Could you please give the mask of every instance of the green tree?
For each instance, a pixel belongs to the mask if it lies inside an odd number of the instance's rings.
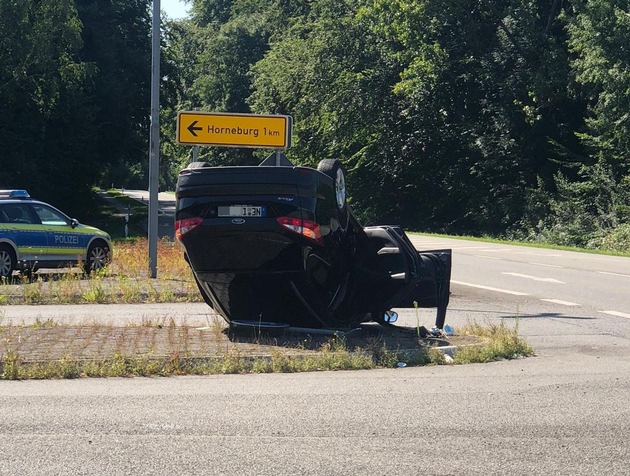
[[[79,211],[89,196],[89,187],[94,176],[88,155],[93,151],[89,127],[94,117],[90,108],[87,90],[94,72],[92,68],[77,57],[81,46],[81,24],[72,0],[27,0],[20,2],[0,0],[0,182],[3,186],[26,188],[34,195],[60,204],[73,204],[72,210]]]
[[[0,155],[0,181],[6,187],[26,187],[34,196],[51,201],[72,213],[82,214],[90,208],[91,187],[97,183],[124,182],[134,167],[141,171],[147,155],[150,62],[148,0],[102,2],[94,0],[27,0],[20,2],[0,0]]]
[[[588,131],[581,137],[596,153],[598,158],[611,166],[617,178],[627,175],[630,171],[630,87],[630,52],[627,45],[630,37],[630,2],[626,0],[577,0],[573,2],[576,13],[568,26],[570,47],[575,56],[573,64],[577,75],[577,79],[589,101],[590,114],[587,119]]]
[[[595,248],[603,247],[624,251],[630,250],[630,143],[628,137],[630,130],[630,99],[627,94],[630,87],[630,54],[626,46],[630,31],[630,3],[626,0],[603,1],[595,0],[577,0],[572,3],[574,11],[568,22],[568,44],[574,56],[572,63],[580,93],[588,99],[588,114],[585,119],[586,129],[577,134],[589,152],[588,160],[584,160],[577,175],[559,174],[556,178],[556,194],[543,195],[543,207],[548,212],[530,234],[543,236],[546,241]]]
[[[97,179],[104,185],[146,187],[146,172],[148,168],[148,150],[151,66],[151,33],[150,0],[75,0],[80,18],[83,24],[82,34],[83,46],[79,54],[82,61],[91,65],[95,72],[91,92],[91,103],[96,119],[91,127],[91,139],[94,143],[94,155],[86,160],[92,161],[98,173]]]
[[[181,110],[196,110],[226,112],[251,112],[246,102],[250,92],[251,79],[248,77],[250,65],[258,60],[267,49],[269,35],[266,14],[268,10],[266,1],[233,1],[199,0],[192,3],[192,20],[178,25],[173,47],[177,49],[177,63],[185,66],[186,71],[180,73],[184,82],[177,108]],[[260,158],[255,157],[253,150],[204,147],[201,151],[200,159],[216,165],[243,164],[254,164],[259,162]],[[187,149],[185,154],[179,154],[178,166],[188,160],[191,154]]]
[[[313,164],[318,158],[342,157],[351,169],[353,205],[369,223],[378,220],[397,221],[411,227],[458,231],[497,232],[517,223],[523,212],[523,195],[542,178],[549,183],[563,162],[577,154],[578,144],[572,133],[581,122],[580,103],[567,96],[568,59],[558,3],[509,1],[503,2],[430,0],[423,2],[365,0],[323,1],[314,2],[308,14],[292,19],[290,30],[275,38],[265,58],[254,66],[254,90],[251,99],[254,108],[283,110],[296,115],[296,151],[302,161]],[[375,200],[375,190],[387,191]]]
[[[527,190],[536,186],[539,176],[549,182],[564,159],[576,154],[577,141],[571,135],[583,116],[572,114],[581,108],[567,94],[568,59],[559,17],[561,13],[556,1],[550,9],[548,2],[432,0],[414,4],[405,1],[375,2],[366,9],[374,27],[391,43],[393,56],[400,61],[403,71],[394,91],[404,106],[401,110],[409,124],[409,132],[402,138],[411,158],[409,182],[420,185],[415,190],[420,213],[427,210],[433,223],[424,221],[428,226],[440,226],[448,230],[497,233],[517,223],[523,212],[523,197]],[[416,215],[411,221],[422,224],[422,216]]]
[[[291,19],[289,29],[273,37],[270,51],[251,69],[255,79],[250,102],[254,110],[293,114],[295,120],[294,135],[294,147],[290,157],[297,162],[314,166],[321,159],[340,158],[349,170],[351,177],[350,184],[354,208],[369,222],[373,217],[383,216],[396,207],[395,200],[389,198],[398,192],[390,180],[396,173],[391,170],[397,155],[387,153],[384,139],[393,123],[397,123],[396,102],[390,92],[401,69],[383,51],[382,40],[357,15],[362,2],[324,0],[312,4],[310,9]],[[387,191],[382,200],[371,200],[375,189],[383,190],[382,185]]]

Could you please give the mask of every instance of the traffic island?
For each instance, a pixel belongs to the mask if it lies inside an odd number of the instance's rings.
[[[326,370],[349,370],[457,363],[459,351],[453,355],[452,349],[466,349],[466,362],[474,361],[473,354],[485,361],[531,355],[532,349],[513,332],[501,326],[483,335],[464,334],[445,338],[419,338],[417,329],[394,326],[363,325],[350,332],[328,335],[304,332],[287,332],[272,334],[262,332],[232,333],[219,321],[207,327],[176,325],[175,321],[128,326],[97,324],[86,326],[59,325],[49,319],[27,326],[0,326],[0,379],[31,379],[93,377],[197,375],[262,372],[292,372]]]

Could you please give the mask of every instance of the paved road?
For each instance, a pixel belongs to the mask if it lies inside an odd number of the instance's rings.
[[[447,321],[457,328],[469,322],[518,324],[520,332],[536,348],[537,357],[482,365],[414,368],[372,371],[141,379],[85,379],[70,381],[0,382],[0,475],[54,475],[59,474],[158,475],[229,474],[250,475],[335,474],[536,475],[628,475],[630,466],[630,324],[627,293],[628,259],[567,254],[563,252],[422,237],[412,238],[420,248],[454,247],[453,293]],[[177,318],[205,320],[205,307],[198,305],[120,308],[97,306],[84,313],[129,319],[174,313]],[[433,317],[430,310],[401,312],[401,323],[430,325]],[[3,319],[26,319],[29,313],[48,314],[51,308],[22,307]],[[81,319],[81,310],[73,315],[66,307],[65,318]]]
[[[37,382],[0,382],[0,405],[4,412],[0,425],[0,475],[227,475],[366,475],[456,475],[627,475],[630,462],[630,407],[626,399],[630,389],[627,343],[623,355],[589,346],[545,350],[536,358],[482,365],[348,372],[168,378],[103,379]]]
[[[607,315],[630,319],[630,258],[498,244],[494,244],[412,235],[413,242],[420,250],[442,245],[454,249],[453,281],[456,287],[467,288],[467,292],[477,289],[488,295],[522,296],[557,305],[567,313],[586,313],[595,318],[602,318]]]
[[[159,210],[158,219],[158,237],[165,237],[174,240],[174,234],[175,200],[175,195],[171,193],[159,192],[158,195],[158,206]],[[121,189],[121,192],[128,196],[145,204],[149,205],[149,192],[144,190],[135,190]]]

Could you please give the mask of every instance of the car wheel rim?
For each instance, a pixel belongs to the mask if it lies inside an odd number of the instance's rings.
[[[105,264],[107,255],[106,251],[100,247],[96,247],[91,251],[90,257],[91,269],[95,269],[94,270],[102,268]]]
[[[336,196],[337,204],[340,209],[344,207],[346,198],[346,189],[344,173],[341,169],[338,169],[336,174],[335,187]]]
[[[0,251],[0,276],[4,277],[8,276],[9,273],[11,269],[11,258],[9,254],[5,251]]]

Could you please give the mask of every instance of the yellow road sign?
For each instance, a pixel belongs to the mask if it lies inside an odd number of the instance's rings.
[[[218,146],[285,149],[290,148],[291,144],[292,120],[291,116],[200,112],[196,111],[182,111],[178,113],[177,128],[177,143],[191,145],[211,145]]]

